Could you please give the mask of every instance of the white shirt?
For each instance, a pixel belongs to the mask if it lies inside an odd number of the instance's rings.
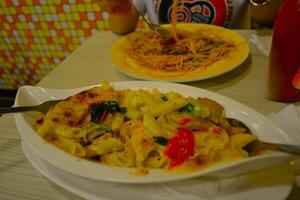
[[[238,18],[243,17],[243,13],[245,13],[247,6],[247,0],[184,0],[184,4],[182,8],[177,13],[177,22],[200,23],[214,24],[226,27],[233,27]],[[143,13],[147,13],[149,20],[153,23],[159,24],[160,23],[169,23],[171,18],[171,13],[173,0],[132,0],[136,7]],[[181,0],[179,0],[179,8],[181,5]]]

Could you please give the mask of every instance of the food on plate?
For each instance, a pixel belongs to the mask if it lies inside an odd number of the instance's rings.
[[[170,37],[164,38],[150,30],[146,29],[134,32],[117,40],[112,47],[111,52],[111,56],[114,63],[121,71],[133,76],[146,79],[171,80],[176,80],[203,79],[221,74],[229,71],[233,69],[243,62],[247,58],[249,51],[248,43],[239,35],[230,30],[212,25],[200,24],[176,24],[176,32],[171,25],[163,25],[163,27],[171,31]]]
[[[204,69],[210,66],[220,60],[228,57],[237,50],[236,44],[231,40],[221,37],[221,34],[217,34],[204,29],[187,30],[181,27],[174,36],[166,38],[161,37],[155,33],[149,30],[142,31],[133,33],[127,37],[126,43],[127,41],[126,53],[129,59],[137,65],[144,68],[157,71],[166,72],[173,72],[192,71],[198,69]]]
[[[148,173],[148,169],[154,168],[159,169],[165,169],[172,172],[184,173],[203,169],[219,163],[242,159],[262,153],[265,148],[257,143],[256,137],[245,128],[231,123],[225,117],[224,109],[221,104],[205,97],[185,97],[174,91],[162,92],[155,88],[149,90],[143,89],[126,89],[118,90],[113,88],[107,81],[100,85],[74,95],[60,102],[50,109],[46,115],[42,115],[35,121],[35,127],[38,134],[48,142],[53,144],[72,155],[113,166],[136,168],[138,173],[144,175]]]
[[[235,43],[229,40],[226,40],[215,35],[211,35],[200,29],[199,30],[193,31],[181,30],[176,34],[178,39],[173,37],[167,38],[162,38],[151,31],[143,32],[143,34],[135,34],[128,38],[129,45],[127,51],[128,55],[138,66],[164,72],[174,71],[172,72],[192,71],[200,68],[204,69],[222,59],[226,58],[237,50]]]
[[[184,1],[180,2],[178,0],[174,0],[171,12],[171,24],[160,25],[156,30],[166,29],[163,31],[157,31],[148,28],[138,31],[132,33],[119,39],[113,46],[111,50],[111,56],[114,63],[123,73],[139,78],[157,80],[172,80],[185,81],[200,80],[215,76],[229,71],[241,64],[247,57],[249,52],[249,48],[246,41],[238,34],[228,29],[213,25],[190,23],[177,23],[178,13],[182,12]]]
[[[211,33],[204,29],[186,30],[183,28],[177,28],[177,22],[178,0],[173,2],[173,7],[171,15],[171,27],[169,28],[172,35],[164,37],[152,31],[145,31],[139,34],[132,34],[132,36],[128,38],[130,44],[129,45],[127,51],[129,57],[142,67],[165,72],[174,71],[191,71],[200,68],[205,68],[221,59],[226,58],[228,55],[236,50],[236,45],[232,41],[224,39],[219,35]]]

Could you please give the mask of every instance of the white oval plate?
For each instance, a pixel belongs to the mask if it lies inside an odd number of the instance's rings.
[[[230,200],[234,199],[245,200],[252,200],[256,197],[263,197],[264,200],[282,200],[286,199],[292,189],[294,174],[290,164],[286,164],[251,172],[241,176],[236,176],[228,178],[215,178],[201,177],[180,181],[175,181],[170,183],[139,185],[109,183],[77,176],[66,172],[50,165],[42,159],[23,141],[22,146],[24,153],[31,164],[42,174],[53,182],[67,190],[85,199],[94,200],[129,200],[136,199],[151,200],[155,199],[164,200],[186,200],[191,199],[212,200]]]
[[[135,170],[130,168],[113,167],[93,162],[75,157],[63,151],[51,144],[45,142],[35,131],[33,127],[34,117],[32,113],[19,113],[14,116],[19,133],[34,152],[47,162],[63,170],[83,177],[105,181],[124,183],[149,183],[173,181],[200,176],[229,176],[236,175],[263,168],[291,161],[296,158],[294,156],[280,152],[269,152],[263,155],[249,158],[220,165],[208,168],[204,170],[186,174],[181,174],[167,173],[163,170],[155,169],[151,170],[147,176],[137,176],[133,175]],[[127,89],[125,88],[137,89],[141,88],[146,89],[158,88],[162,92],[166,92],[171,90],[179,93],[184,96],[201,97],[207,97],[213,99],[225,107],[226,116],[239,119],[249,126],[253,133],[257,135],[259,139],[266,141],[280,142],[285,135],[283,131],[278,128],[270,121],[266,117],[252,109],[236,101],[212,92],[194,87],[188,86],[181,84],[163,82],[141,81],[126,81],[122,82],[115,82],[111,83],[114,88],[119,89]],[[71,89],[53,89],[30,86],[23,86],[18,91],[15,103],[16,106],[27,105],[34,105],[52,99],[62,99],[91,87]]]

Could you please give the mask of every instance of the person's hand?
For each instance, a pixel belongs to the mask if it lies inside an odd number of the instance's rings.
[[[131,32],[135,30],[136,26],[139,16],[138,12],[136,10],[129,1],[130,0],[100,0],[100,6],[101,10],[109,13],[109,27],[112,32],[120,34],[123,34]]]

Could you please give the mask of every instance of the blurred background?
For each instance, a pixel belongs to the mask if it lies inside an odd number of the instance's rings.
[[[99,31],[108,31],[108,25],[107,23],[108,15],[102,13],[97,0],[0,0],[0,107],[3,107],[12,105],[15,94],[18,88],[23,85],[34,85],[50,72],[72,52],[90,36]],[[273,0],[270,4],[263,6],[254,6],[249,3],[248,13],[245,18],[241,19],[240,28],[272,28],[273,23],[276,13],[274,7],[278,7],[283,0]],[[138,27],[143,27],[143,22],[139,20]],[[266,9],[270,9],[266,14]]]

